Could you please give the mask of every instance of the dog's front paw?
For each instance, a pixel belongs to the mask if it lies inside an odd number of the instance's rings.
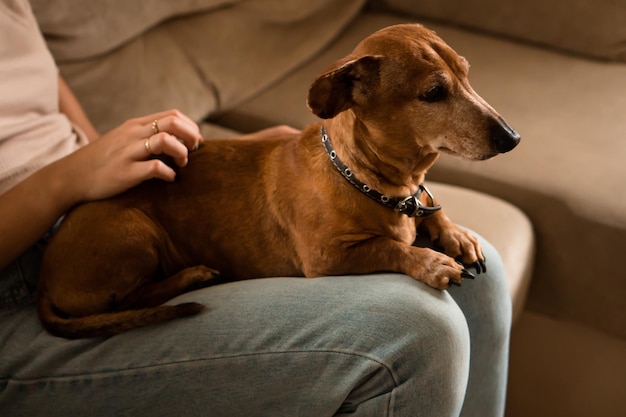
[[[437,240],[436,244],[442,247],[446,255],[450,256],[465,267],[473,267],[477,273],[481,273],[486,272],[485,260],[481,246],[476,237],[467,231],[456,226],[452,226],[441,231]]]
[[[412,274],[414,278],[434,288],[443,290],[455,286],[460,286],[463,279],[473,279],[474,275],[466,270],[464,266],[447,255],[429,249],[425,249],[429,252],[423,259],[416,271]]]

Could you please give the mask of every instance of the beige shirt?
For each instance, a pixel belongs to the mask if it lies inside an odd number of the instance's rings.
[[[71,123],[63,114],[59,113],[58,92],[58,70],[40,32],[27,0],[0,0],[0,88],[0,195],[40,168],[74,151],[88,141],[82,135],[77,135]]]

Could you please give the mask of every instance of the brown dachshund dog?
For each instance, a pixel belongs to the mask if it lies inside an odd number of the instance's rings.
[[[181,293],[220,282],[274,276],[299,276],[312,277],[392,271],[404,273],[434,288],[445,289],[473,276],[466,268],[474,266],[479,273],[485,268],[481,248],[474,237],[451,222],[423,184],[426,172],[442,151],[473,160],[484,160],[513,149],[521,138],[472,88],[468,81],[468,63],[431,31],[417,24],[392,26],[376,32],[314,80],[308,95],[309,108],[324,121],[307,127],[302,133],[269,139],[209,140],[190,156],[188,166],[179,170],[175,183],[152,180],[111,199],[78,206],[69,213],[45,250],[38,293],[38,308],[41,322],[51,333],[68,338],[108,336],[133,328],[201,312],[202,304],[161,305]],[[445,253],[412,245],[418,231],[429,234]]]

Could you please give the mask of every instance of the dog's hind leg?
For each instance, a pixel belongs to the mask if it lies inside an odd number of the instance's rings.
[[[171,276],[163,280],[145,283],[134,295],[132,300],[128,300],[124,308],[135,309],[153,307],[160,305],[180,294],[202,288],[218,284],[222,282],[221,277],[218,271],[200,265],[186,268]]]

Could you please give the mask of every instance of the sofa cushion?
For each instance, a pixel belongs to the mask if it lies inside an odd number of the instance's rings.
[[[604,59],[626,61],[626,2],[613,0],[527,0],[523,1],[479,0],[377,0],[376,4],[385,6],[393,10],[432,20],[453,24],[549,46],[588,56]]]
[[[306,0],[256,0],[233,3],[229,6],[168,20],[137,36],[130,36],[138,31],[132,28],[132,20],[125,14],[133,11],[135,21],[138,10],[121,7],[117,14],[101,19],[120,20],[110,27],[101,24],[96,12],[84,16],[77,11],[77,15],[88,20],[78,25],[70,12],[54,11],[55,6],[42,1],[42,6],[35,10],[40,21],[53,20],[54,24],[42,24],[44,34],[63,74],[98,129],[103,132],[131,117],[175,107],[199,120],[214,112],[231,107],[255,94],[307,60],[334,39],[359,12],[365,0],[325,1],[313,2]],[[153,2],[168,11],[180,11],[182,6],[164,6],[179,3],[162,0]],[[117,0],[86,3],[87,10],[100,7],[91,3],[116,4]],[[205,5],[226,3],[206,0],[188,4]],[[151,15],[149,22],[164,17],[165,13]],[[117,31],[124,35],[113,35]]]
[[[178,0],[174,1],[154,0],[133,1],[123,0],[102,0],[94,1],[72,0],[29,0],[42,31],[46,35],[50,49],[57,60],[74,60],[97,56],[110,51],[136,37],[158,23],[173,17],[226,7],[242,0]]]

